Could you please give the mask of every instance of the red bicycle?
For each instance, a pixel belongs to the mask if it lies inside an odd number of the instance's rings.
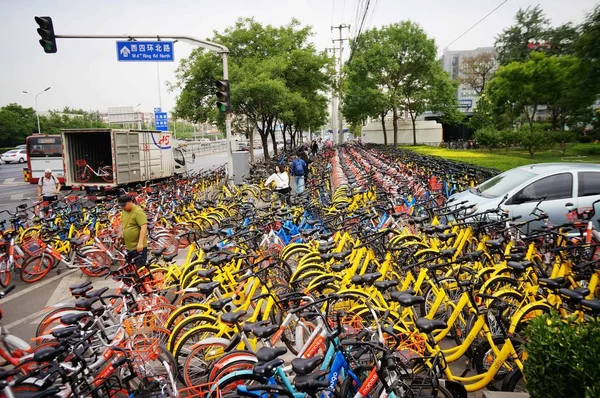
[[[99,166],[98,170],[95,170],[88,164],[86,159],[80,159],[76,161],[77,169],[75,175],[75,180],[78,182],[87,182],[92,178],[92,174],[103,179],[103,180],[107,182],[112,183],[114,180],[113,170],[111,166]]]

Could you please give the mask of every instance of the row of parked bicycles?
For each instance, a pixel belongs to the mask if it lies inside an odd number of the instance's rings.
[[[353,145],[326,152],[312,162],[306,191],[287,205],[261,183],[268,168],[256,167],[247,185],[234,186],[224,178],[222,169],[139,189],[135,198],[152,220],[150,241],[155,242],[147,265],[139,269],[125,262],[117,241],[119,214],[112,203],[97,204],[78,199],[55,204],[43,220],[30,216],[33,209],[21,206],[3,233],[10,272],[19,270],[24,281],[40,280],[54,268],[77,267],[89,276],[114,279],[116,288],[93,289],[94,280],[69,287],[73,298],[50,308],[39,324],[32,345],[0,328],[0,356],[7,362],[0,373],[1,390],[7,397],[174,397],[370,397],[460,397],[485,388],[524,392],[523,368],[527,363],[524,331],[531,319],[553,310],[584,322],[600,314],[598,295],[598,243],[586,235],[591,212],[569,224],[551,225],[540,202],[528,221],[511,218],[499,208],[476,214],[470,204],[450,199],[452,189],[465,189],[492,175],[491,171],[455,164],[437,166],[434,160],[406,152]],[[529,229],[530,223],[543,221],[543,228]]]

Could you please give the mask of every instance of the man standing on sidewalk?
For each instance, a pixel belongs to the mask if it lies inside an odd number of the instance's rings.
[[[52,202],[56,201],[61,188],[61,184],[56,177],[52,175],[52,171],[50,169],[46,169],[43,177],[39,179],[38,186],[38,200],[45,202]]]
[[[294,189],[296,194],[302,194],[304,191],[305,180],[305,176],[307,169],[307,163],[300,157],[299,153],[296,158],[292,163],[291,168],[291,172],[294,177]]]
[[[118,198],[118,203],[123,209],[121,217],[122,227],[122,236],[127,252],[127,262],[130,263],[134,262],[138,268],[146,265],[147,259],[147,216],[141,208],[133,203],[133,197],[128,195],[123,195]]]

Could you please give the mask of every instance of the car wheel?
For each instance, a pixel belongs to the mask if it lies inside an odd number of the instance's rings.
[[[19,163],[24,163],[25,161],[25,159],[24,158],[20,158],[19,161]]]

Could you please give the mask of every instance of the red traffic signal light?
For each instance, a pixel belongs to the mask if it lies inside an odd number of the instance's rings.
[[[41,38],[39,41],[40,45],[44,48],[45,53],[57,53],[57,48],[56,39],[54,31],[51,17],[38,17],[34,17],[34,18],[39,27],[37,31]]]
[[[217,93],[216,91],[217,102],[216,104],[219,110],[224,113],[229,113],[231,109],[230,98],[230,88],[228,80],[221,80],[216,82]]]

